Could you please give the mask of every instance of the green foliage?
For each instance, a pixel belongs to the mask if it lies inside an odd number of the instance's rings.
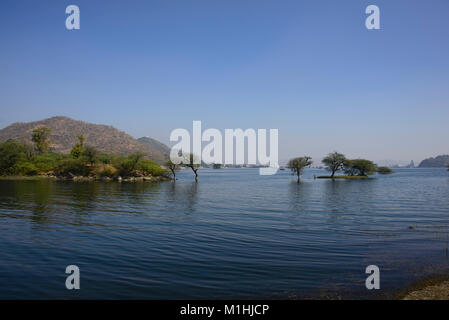
[[[38,153],[44,153],[48,150],[50,145],[50,141],[51,129],[47,127],[43,126],[33,130],[32,135],[32,140]]]
[[[38,171],[38,173],[44,173],[54,171],[57,167],[61,160],[68,157],[60,154],[52,153],[44,153],[46,154],[35,155],[32,160]]]
[[[363,159],[355,159],[353,160],[346,160],[344,164],[344,169],[345,173],[351,176],[357,175],[360,176],[367,176],[372,174],[376,172],[377,167],[376,166],[372,161]]]
[[[133,163],[130,159],[122,157],[120,157],[113,160],[113,164],[118,170],[120,176],[124,176],[124,177],[132,175],[133,171]]]
[[[335,174],[335,173],[343,169],[346,159],[345,155],[341,154],[337,152],[335,152],[328,154],[322,161],[325,165],[327,170],[331,172],[331,173],[332,178]]]
[[[122,156],[118,157],[106,154],[99,154],[97,150],[90,146],[84,146],[84,140],[82,136],[77,136],[80,140],[79,145],[83,149],[82,153],[72,151],[70,155],[65,155],[53,153],[41,153],[33,155],[29,146],[13,140],[9,140],[0,144],[0,175],[23,175],[25,176],[47,174],[54,174],[58,176],[88,176],[115,177],[119,175],[127,177],[132,176],[168,176],[168,171],[161,168],[156,162],[144,158],[143,154],[132,154],[127,157]]]
[[[14,175],[36,175],[39,171],[39,170],[33,163],[25,161],[21,161],[16,163],[11,167],[11,174]]]
[[[391,168],[383,166],[377,168],[377,172],[380,174],[389,174],[393,173],[393,170]]]
[[[343,166],[344,173],[349,176],[354,176],[358,173],[357,172],[356,168],[353,167],[353,160],[346,159]]]
[[[167,170],[162,169],[158,164],[151,160],[146,159],[142,159],[138,162],[137,166],[137,170],[141,171],[144,175],[161,176],[169,175],[168,174]]]
[[[102,177],[105,177],[112,178],[117,176],[117,169],[110,165],[107,164],[103,166],[102,165],[100,169],[97,169],[97,174]]]
[[[113,160],[114,160],[114,156],[110,155],[111,154],[100,153],[97,158],[100,163],[105,164],[112,164]]]
[[[298,178],[298,184],[300,181],[300,177],[305,167],[306,167],[310,166],[313,162],[311,157],[306,156],[304,157],[299,157],[289,160],[287,167],[288,168],[292,171],[292,174],[296,174]]]
[[[94,147],[90,146],[86,146],[83,151],[82,154],[83,158],[91,165],[93,165],[97,162],[98,152]]]
[[[112,162],[113,166],[118,169],[119,175],[125,177],[133,176],[137,176],[141,175],[146,176],[150,175],[155,176],[167,176],[168,174],[167,170],[162,169],[157,163],[151,160],[144,158],[143,154],[132,154],[127,157],[118,157],[113,159]]]
[[[26,161],[27,157],[27,151],[24,145],[17,142],[13,140],[8,140],[0,145],[0,175],[8,175],[17,174],[16,172],[17,168],[13,168],[17,163]]]
[[[34,155],[30,152],[30,147],[28,146],[12,140],[8,140],[7,142],[0,144],[0,175],[34,175],[53,171],[64,157],[65,156],[53,153],[46,153]]]
[[[74,146],[71,151],[71,155],[75,158],[79,158],[82,154],[84,150],[84,145],[85,139],[84,135],[80,134],[78,134],[77,137],[79,140]]]
[[[70,158],[69,159],[65,159],[61,161],[55,169],[55,173],[56,175],[67,176],[87,176],[91,175],[92,171],[92,167],[88,166],[85,161],[81,160],[83,159]]]

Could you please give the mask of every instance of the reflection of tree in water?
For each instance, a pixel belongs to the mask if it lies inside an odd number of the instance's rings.
[[[44,180],[42,181],[3,181],[0,185],[1,196],[0,207],[8,209],[7,216],[21,219],[30,219],[33,223],[32,227],[42,227],[46,225],[97,225],[97,222],[91,221],[98,212],[117,212],[135,214],[167,214],[167,207],[177,213],[190,213],[196,211],[198,184],[193,182],[184,183],[174,182],[155,183],[147,182],[124,183],[82,182],[71,182]]]
[[[54,183],[51,181],[3,181],[1,184],[2,204],[8,208],[12,207],[19,210],[19,214],[16,210],[12,215],[16,218],[21,219],[29,219],[37,223],[49,223],[52,221],[51,214],[49,214],[49,207],[53,202],[50,195],[54,192]],[[21,213],[23,212],[31,212],[31,215]]]
[[[81,215],[85,215],[89,213],[95,209],[97,205],[96,199],[98,195],[99,191],[99,187],[98,183],[92,182],[82,182],[70,183],[69,181],[72,200],[71,205],[73,212]]]
[[[173,210],[180,211],[184,213],[190,213],[195,212],[195,207],[197,203],[198,199],[198,190],[200,183],[195,182],[189,183],[181,183],[173,181],[164,185],[164,189],[166,196],[166,200],[165,198],[166,205],[173,208]]]
[[[291,211],[297,215],[300,214],[306,214],[310,206],[309,202],[312,189],[312,183],[298,183],[293,181],[289,183],[289,191],[288,195],[289,203],[289,211]]]
[[[49,212],[49,208],[53,203],[50,195],[53,194],[54,188],[54,184],[50,182],[49,184],[44,181],[39,181],[35,184],[31,184],[35,186],[34,187],[31,194],[33,198],[34,205],[32,210],[33,214],[32,219],[35,222],[40,224],[51,223],[52,221],[52,216]]]
[[[114,184],[108,184],[114,186],[116,192],[121,191],[121,201],[128,201],[134,204],[146,205],[148,201],[152,201],[156,198],[159,193],[161,188],[160,183],[147,182],[137,182]]]

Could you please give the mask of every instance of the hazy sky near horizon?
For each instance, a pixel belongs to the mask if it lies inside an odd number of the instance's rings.
[[[449,1],[445,0],[295,1],[214,0],[144,1],[104,1],[98,0],[48,1],[1,0],[0,8],[0,129],[14,122],[33,121],[59,115],[90,122],[112,125],[136,137],[150,136],[168,144],[170,132],[177,127],[192,130],[192,120],[201,120],[204,128],[279,128],[280,159],[305,155],[321,157],[334,149],[351,157],[363,157],[378,161],[385,159],[419,161],[426,157],[449,153]],[[71,4],[79,5],[81,13],[81,29],[69,31],[65,27],[65,7]],[[381,30],[367,30],[365,8],[371,4],[379,5],[381,13]]]

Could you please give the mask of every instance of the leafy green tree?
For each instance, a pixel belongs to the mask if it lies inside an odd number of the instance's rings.
[[[297,176],[297,183],[300,183],[300,177],[304,169],[305,168],[311,165],[313,162],[311,157],[306,156],[304,157],[299,157],[289,160],[287,167],[288,168],[292,171],[292,174],[296,174]]]
[[[34,129],[32,133],[32,141],[34,142],[36,150],[40,154],[47,152],[50,146],[50,142],[51,128],[49,128],[45,126],[41,126],[41,127]]]
[[[350,175],[367,176],[372,174],[376,172],[377,167],[372,161],[364,159],[355,159],[353,160],[347,160],[345,163],[345,172]]]
[[[179,169],[179,165],[174,163],[170,160],[170,159],[166,161],[165,165],[172,173],[174,181],[175,179],[176,181],[176,171],[180,170]]]
[[[102,153],[98,155],[98,161],[104,164],[111,164],[113,162],[114,158],[114,156],[109,154],[103,153]]]
[[[346,159],[345,155],[341,154],[337,152],[335,152],[328,154],[322,161],[325,165],[327,170],[331,172],[331,177],[334,177],[335,173],[343,169]]]
[[[129,154],[127,158],[120,157],[114,160],[113,162],[118,169],[120,173],[121,176],[132,176],[138,168],[138,163],[143,159],[144,155],[140,153]]]
[[[26,153],[27,151],[24,145],[19,143],[11,139],[1,144],[0,145],[0,174],[4,175],[17,174],[16,170],[14,168],[18,163],[26,161],[27,158]]]
[[[152,160],[148,159],[142,159],[138,162],[137,169],[138,170],[145,175],[158,176],[166,176],[168,175],[168,171],[160,167],[157,163]]]
[[[36,167],[37,168],[39,173],[52,173],[57,167],[60,162],[65,159],[71,156],[67,155],[65,155],[54,153],[44,153],[46,154],[35,155],[33,158],[33,163]]]
[[[85,162],[82,159],[78,158],[69,158],[63,160],[59,162],[55,170],[55,174],[59,176],[89,176],[92,172],[92,171],[91,167],[87,166]]]
[[[95,164],[97,161],[98,153],[97,149],[92,146],[86,145],[83,149],[82,155],[91,166],[95,165]]]
[[[129,154],[128,159],[130,160],[131,166],[130,168],[132,172],[133,171],[137,169],[137,166],[140,160],[144,158],[144,155],[141,153],[135,153],[130,155]]]
[[[197,183],[198,179],[198,171],[200,167],[200,164],[196,164],[197,161],[194,161],[198,158],[192,154],[188,154],[184,156],[184,158],[181,163],[182,163],[183,166],[190,168],[194,172],[195,176],[195,180]]]
[[[79,158],[83,153],[84,149],[85,138],[84,135],[80,134],[78,134],[77,137],[79,140],[74,146],[71,151],[71,155],[75,158]]]
[[[343,166],[343,169],[346,175],[353,176],[354,176],[358,173],[357,169],[353,167],[353,160],[347,159],[346,159]]]

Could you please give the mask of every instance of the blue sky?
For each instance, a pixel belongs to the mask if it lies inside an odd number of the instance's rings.
[[[61,0],[45,1],[1,0],[0,8],[0,128],[18,121],[33,121],[57,115],[65,115],[79,120],[112,125],[137,137],[148,135],[167,143],[172,129],[179,128],[191,129],[193,120],[201,120],[204,128],[279,128],[280,159],[308,154],[318,158],[335,149],[352,157],[364,157],[378,161],[386,159],[419,161],[426,157],[449,153],[449,2],[445,0],[419,1],[387,0],[355,1],[252,1],[181,0],[177,1],[65,1]],[[71,4],[79,5],[81,13],[81,30],[70,31],[65,28],[65,7]],[[371,4],[379,5],[381,12],[381,30],[366,30],[365,25],[365,8]]]

